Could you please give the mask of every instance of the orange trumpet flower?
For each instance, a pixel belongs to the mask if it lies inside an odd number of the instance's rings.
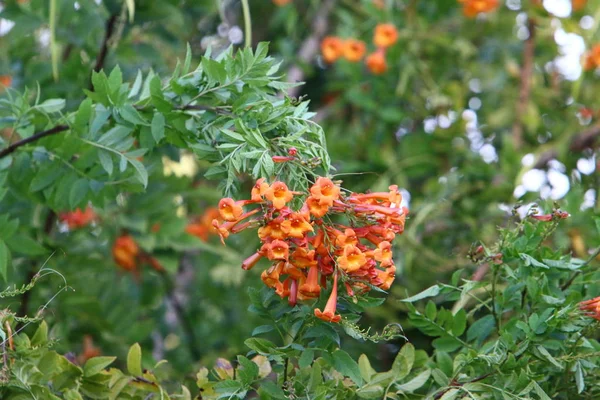
[[[333,284],[332,291],[325,307],[324,311],[317,309],[313,310],[316,317],[328,322],[332,322],[337,323],[341,320],[341,316],[335,314],[337,306],[337,284],[338,282],[337,273],[334,273],[334,280]]]

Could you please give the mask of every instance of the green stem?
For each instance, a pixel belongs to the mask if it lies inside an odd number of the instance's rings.
[[[52,71],[54,80],[57,81],[58,79],[58,50],[56,40],[56,5],[57,0],[50,0],[49,18],[50,38],[50,45],[52,65]]]
[[[252,41],[252,30],[250,12],[249,7],[248,0],[241,0],[243,12],[244,22],[245,34],[244,32],[245,42],[245,47],[251,47]]]

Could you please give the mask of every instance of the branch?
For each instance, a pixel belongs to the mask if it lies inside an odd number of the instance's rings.
[[[316,12],[316,16],[312,25],[312,34],[304,40],[298,52],[298,59],[301,64],[305,64],[310,62],[315,57],[319,50],[321,41],[327,31],[328,25],[327,20],[330,13],[334,6],[335,0],[325,0]],[[295,83],[303,81],[304,77],[304,72],[300,66],[294,63],[289,69],[287,75],[287,81]],[[298,87],[293,87],[288,90],[288,95],[292,97],[296,96],[301,88]]]
[[[36,141],[45,137],[68,130],[69,130],[69,127],[65,125],[58,125],[50,129],[37,133],[27,138],[14,143],[10,145],[6,148],[0,152],[0,159],[10,154],[20,147]]]
[[[523,144],[523,117],[526,111],[528,105],[531,92],[531,84],[534,67],[535,37],[535,31],[536,27],[533,19],[529,18],[527,24],[529,35],[524,44],[523,51],[523,65],[521,69],[520,81],[521,81],[519,96],[519,100],[516,105],[515,114],[515,119],[512,130],[512,133],[514,148],[517,149]]]
[[[569,148],[569,152],[580,152],[588,148],[592,148],[597,140],[600,136],[600,121],[580,133],[573,136],[570,141]],[[534,165],[534,168],[540,169],[546,166],[549,161],[558,157],[559,153],[557,149],[551,149],[541,154],[540,156]]]
[[[99,53],[98,53],[93,71],[98,72],[103,68],[104,64],[108,51],[109,43],[114,31],[115,26],[118,18],[118,14],[112,14],[109,18],[106,23],[106,27],[105,34]],[[90,79],[90,89],[93,90],[93,86]]]

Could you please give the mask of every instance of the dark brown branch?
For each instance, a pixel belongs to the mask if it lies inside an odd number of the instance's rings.
[[[315,14],[316,16],[312,25],[312,34],[304,40],[298,52],[298,61],[302,64],[306,64],[312,61],[319,50],[321,41],[327,31],[328,25],[327,21],[330,13],[334,6],[335,0],[324,0]],[[300,65],[295,64],[290,67],[287,74],[287,80],[294,83],[303,81],[304,77],[304,72]],[[288,95],[293,97],[297,95],[299,91],[299,87],[293,87],[288,90]]]
[[[580,152],[588,148],[592,148],[597,140],[600,136],[600,122],[591,126],[587,129],[573,136],[569,145],[569,151],[574,152]],[[558,157],[559,153],[557,150],[553,149],[542,153],[534,165],[534,168],[544,168],[549,161]]]
[[[112,14],[106,22],[105,36],[104,36],[101,47],[96,59],[95,65],[93,69],[95,72],[99,72],[104,66],[104,65],[108,51],[110,40],[114,32],[116,23],[118,19],[118,14]],[[90,78],[90,89],[93,90],[93,86]]]
[[[515,149],[520,148],[523,143],[523,116],[525,115],[529,102],[531,91],[531,86],[534,67],[535,37],[535,32],[536,28],[534,20],[529,18],[527,24],[529,35],[524,44],[523,51],[523,63],[520,76],[520,83],[519,100],[516,105],[515,114],[515,118],[512,130],[513,145]]]
[[[20,147],[36,141],[45,137],[68,130],[70,128],[65,125],[58,125],[50,129],[37,133],[29,137],[14,143],[10,145],[6,148],[0,151],[0,159],[10,154]]]

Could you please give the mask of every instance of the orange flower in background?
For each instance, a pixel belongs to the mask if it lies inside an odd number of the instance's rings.
[[[219,201],[218,209],[221,217],[226,221],[234,221],[238,219],[243,213],[243,209],[240,204],[236,202],[230,198],[224,198]]]
[[[596,297],[586,301],[581,302],[579,306],[580,310],[585,311],[587,315],[599,321],[600,321],[600,297]]]
[[[373,0],[373,5],[377,8],[381,10],[384,9],[385,5],[385,4],[384,0]]]
[[[280,7],[288,4],[292,1],[290,0],[272,0],[275,5]]]
[[[126,270],[131,271],[135,270],[137,266],[137,257],[140,252],[138,245],[132,237],[128,235],[122,235],[115,240],[112,251],[115,262],[121,267]]]
[[[366,51],[366,46],[364,42],[359,40],[353,39],[346,39],[343,44],[343,55],[348,61],[352,62],[356,62],[360,61],[363,57]]]
[[[201,240],[206,241],[208,240],[209,234],[214,233],[214,230],[212,226],[212,220],[214,219],[221,220],[220,210],[214,207],[209,207],[204,213],[201,217],[196,219],[188,224],[185,229],[186,232],[201,239]]]
[[[477,17],[476,16],[481,13],[488,13],[493,11],[499,7],[499,0],[458,0],[459,3],[463,4],[463,14],[468,17],[471,18]]]
[[[586,53],[584,60],[583,66],[584,70],[591,70],[600,67],[600,44],[595,44],[591,49],[591,50]]]
[[[253,188],[251,192],[251,200],[261,202],[265,193],[269,188],[269,185],[266,183],[264,178],[259,178],[253,187]]]
[[[334,280],[331,294],[324,310],[315,309],[314,313],[316,317],[328,322],[332,322],[337,323],[341,320],[341,315],[337,315],[335,314],[337,306],[337,291],[338,293],[337,285],[338,279],[336,274],[334,274]]]
[[[285,205],[285,204],[293,199],[293,193],[290,191],[285,183],[278,181],[276,181],[266,190],[264,195],[268,200],[272,202],[274,207],[277,209],[282,209]]]
[[[383,49],[380,49],[372,53],[367,57],[365,62],[369,71],[375,75],[379,75],[384,73],[388,70],[387,63],[385,57],[385,53]]]
[[[330,63],[334,62],[344,55],[344,44],[343,40],[337,37],[332,36],[328,36],[323,39],[321,43],[321,53],[325,62]]]
[[[575,11],[578,11],[583,9],[586,6],[587,0],[573,0],[571,1],[572,5],[572,9]]]
[[[329,322],[339,322],[342,316],[336,315],[338,274],[343,275],[346,292],[350,296],[367,292],[374,286],[388,291],[394,280],[396,269],[394,265],[391,241],[404,230],[404,225],[408,210],[401,206],[402,197],[396,185],[389,186],[389,192],[355,193],[345,194],[330,178],[318,177],[307,193],[291,192],[285,183],[277,181],[269,186],[262,180],[255,185],[252,191],[253,200],[223,200],[231,210],[236,205],[256,204],[256,208],[240,215],[235,221],[212,222],[222,239],[249,227],[256,227],[263,247],[241,263],[244,270],[252,269],[263,257],[271,261],[271,266],[262,272],[260,279],[280,297],[286,298],[292,307],[298,302],[314,299],[328,285],[327,281],[334,281],[332,293],[324,310],[314,309],[317,317]],[[303,202],[296,210],[287,205],[295,195],[303,196]]]
[[[7,88],[11,86],[12,82],[12,77],[9,75],[0,75],[0,93],[4,91]]]
[[[377,47],[386,48],[392,45],[397,42],[398,38],[398,32],[396,28],[393,24],[387,23],[385,24],[378,24],[375,29],[374,37],[373,42]]]
[[[82,351],[77,360],[81,366],[86,363],[85,362],[91,358],[100,356],[102,354],[99,348],[95,347],[93,342],[93,338],[89,335],[84,335],[83,342]]]
[[[68,228],[72,230],[84,227],[91,223],[97,219],[97,215],[90,206],[87,206],[84,212],[79,208],[72,212],[62,213],[60,215],[60,220],[68,226]]]

